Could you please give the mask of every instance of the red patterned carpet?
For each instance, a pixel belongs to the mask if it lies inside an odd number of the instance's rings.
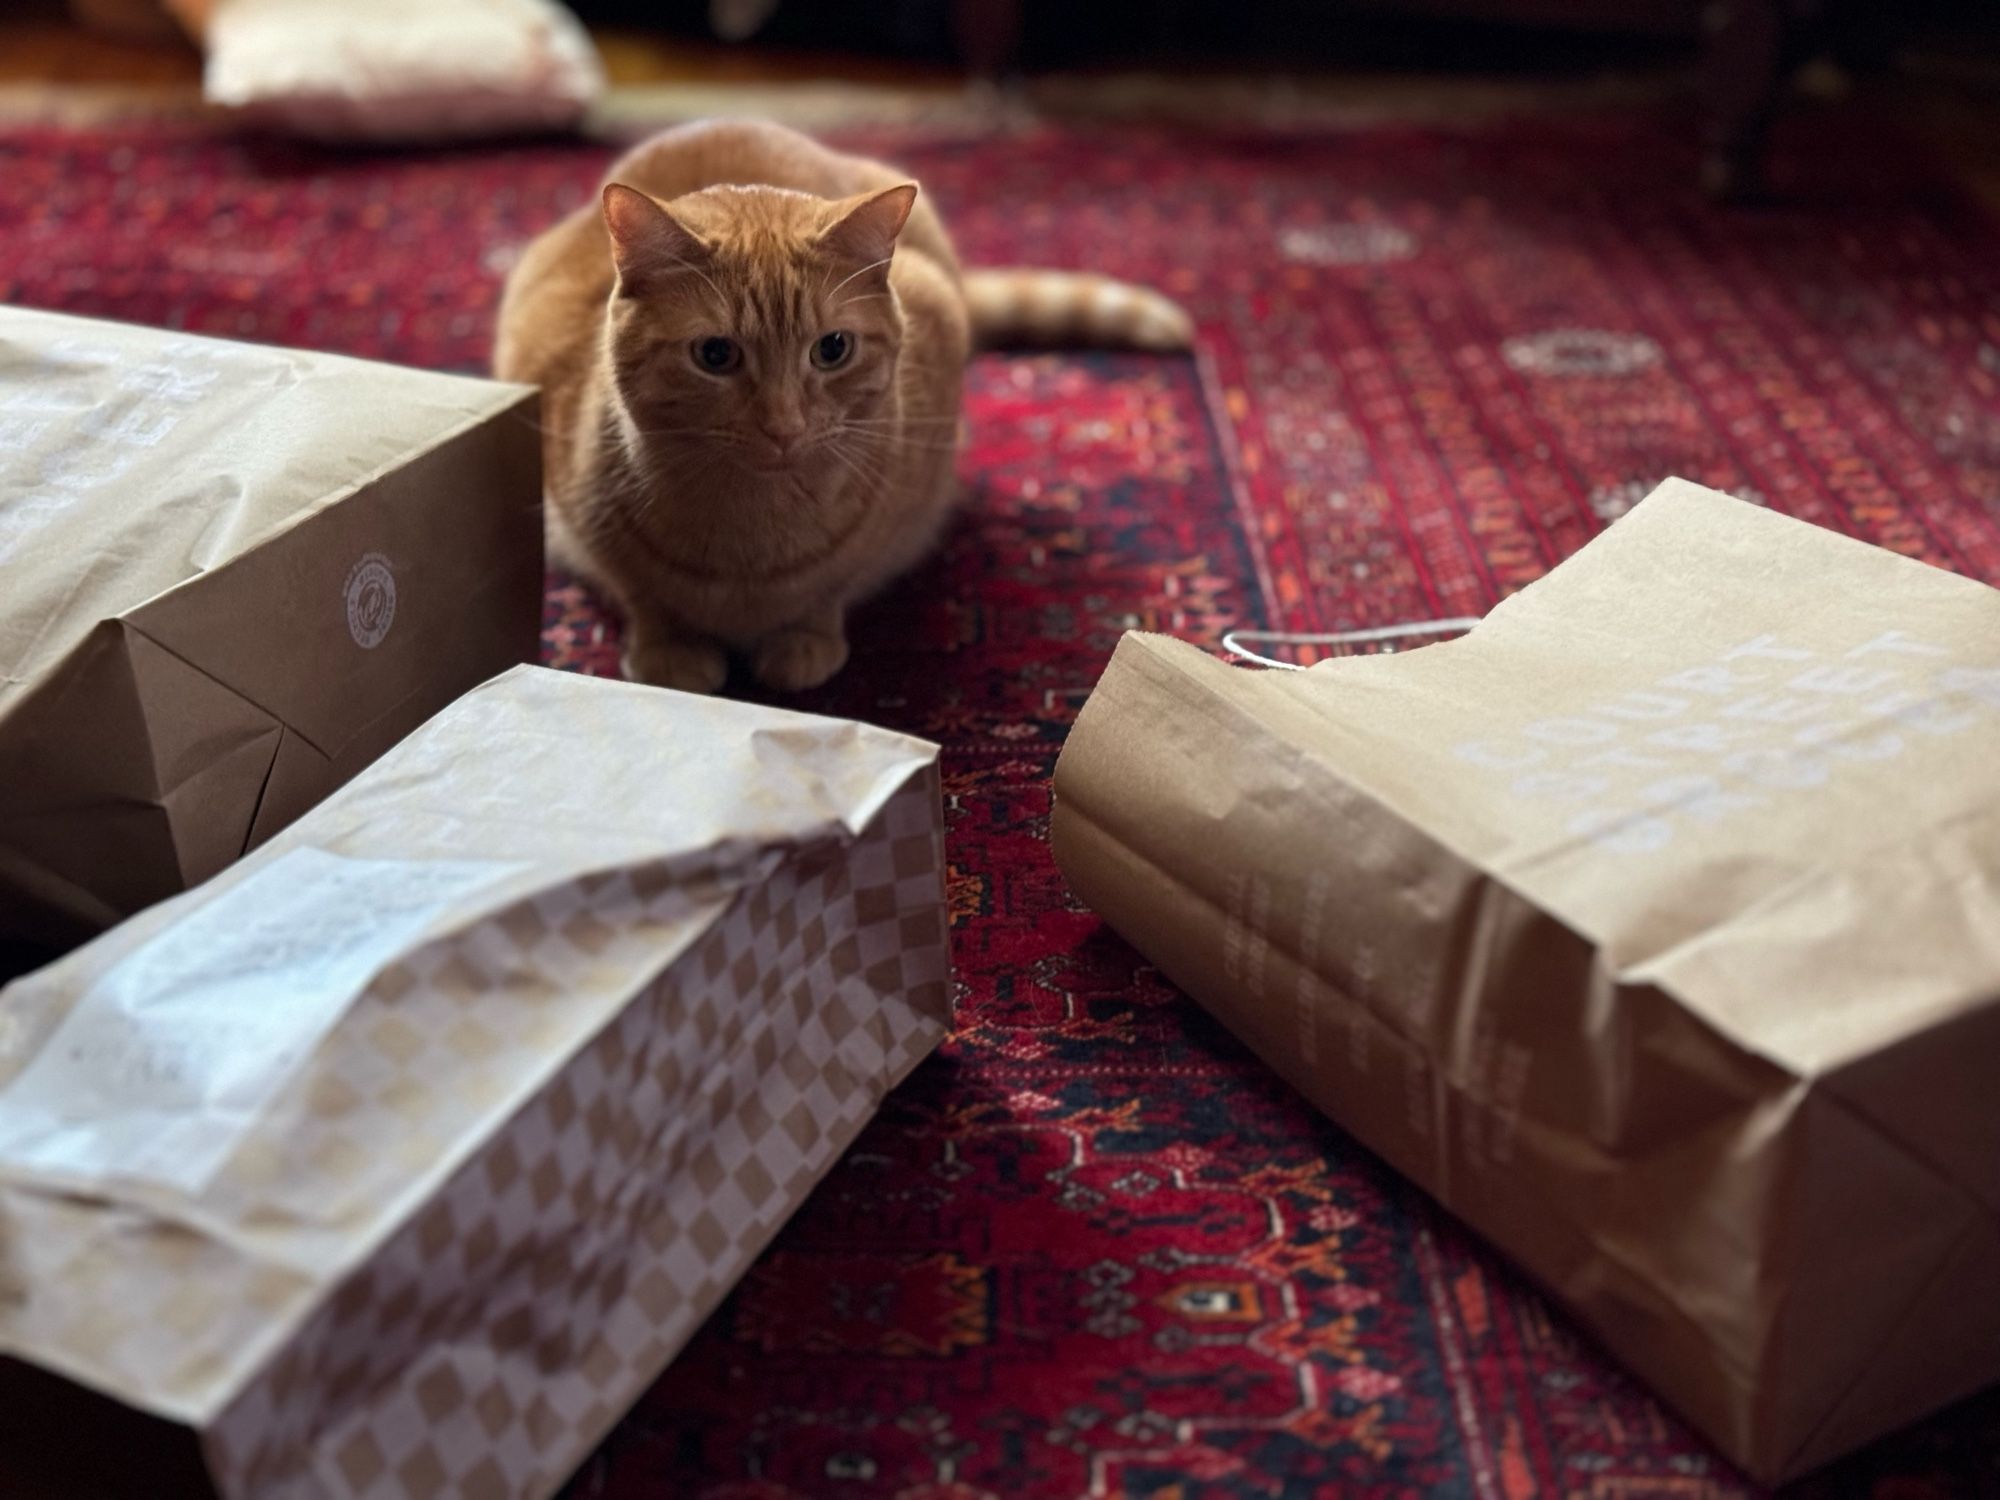
[[[1795,141],[1802,195],[1790,208],[1724,213],[1693,198],[1685,149],[1657,123],[1590,122],[1202,140],[1128,131],[987,140],[870,136],[864,144],[905,160],[945,205],[971,258],[1096,266],[1165,284],[1201,319],[1201,359],[984,357],[972,371],[964,515],[939,559],[861,622],[856,666],[811,705],[916,731],[946,745],[961,1029],[909,1085],[572,1489],[615,1500],[1070,1496],[1723,1500],[1752,1490],[1433,1208],[1306,1108],[1066,895],[1045,848],[1049,773],[1066,728],[1121,631],[1140,626],[1212,643],[1235,622],[1326,628],[1480,611],[1575,548],[1667,473],[1679,473],[1991,581],[2000,581],[2000,260],[1992,234],[1949,195],[1895,184],[1908,153],[1861,126]],[[567,145],[341,159],[166,127],[100,134],[0,133],[0,298],[456,369],[481,364],[500,270],[523,239],[590,192],[604,153]],[[2000,1398],[1985,1397],[1806,1485],[1803,1494],[1913,1500],[2000,1495]],[[613,668],[613,628],[575,588],[556,585],[548,603],[548,655],[580,671]]]

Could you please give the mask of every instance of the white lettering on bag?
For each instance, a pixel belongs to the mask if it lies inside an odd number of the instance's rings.
[[[101,396],[103,372],[114,370],[130,355],[114,347],[67,339],[50,346],[45,356],[0,365],[0,475],[8,471],[7,454],[42,455],[39,463],[23,462],[16,471],[36,476],[25,488],[0,483],[0,562],[87,495],[121,478],[142,453],[162,443],[218,380],[226,357],[251,362],[259,358],[188,340],[177,340],[162,348],[160,361],[120,371],[110,392]],[[48,452],[50,441],[66,434],[85,438]]]
[[[1529,721],[1512,733],[1454,745],[1454,758],[1485,771],[1503,774],[1513,797],[1566,809],[1563,826],[1570,835],[1606,852],[1636,857],[1666,849],[1683,826],[1717,826],[1779,798],[1825,789],[1854,766],[1892,762],[1919,742],[1960,733],[2000,714],[2000,665],[1953,661],[1951,649],[1898,630],[1886,630],[1854,645],[1815,652],[1768,632],[1733,647],[1711,662],[1692,664],[1578,711]]]
[[[1477,766],[1498,770],[1518,770],[1546,761],[1549,752],[1538,749],[1510,754],[1502,750],[1496,750],[1489,743],[1474,741],[1462,743],[1454,747],[1454,754],[1459,758]]]

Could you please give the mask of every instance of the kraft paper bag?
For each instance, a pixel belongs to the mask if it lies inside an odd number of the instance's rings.
[[[59,951],[218,871],[321,799],[453,698],[538,651],[542,570],[536,394],[525,387],[0,307],[0,947]]]
[[[1400,655],[1346,658],[1302,672],[1248,672],[1161,638],[1128,636],[1076,726],[1056,774],[1055,855],[1079,894],[1316,1104],[1503,1249],[1734,1461],[1764,1482],[1799,1474],[2000,1377],[2000,591],[1677,480],[1461,639]]]
[[[448,709],[320,807],[218,878],[150,910],[0,994],[0,1467],[9,1497],[215,1495],[237,1500],[549,1496],[666,1364],[902,1078],[943,1036],[950,1000],[936,747],[854,724],[519,667]]]

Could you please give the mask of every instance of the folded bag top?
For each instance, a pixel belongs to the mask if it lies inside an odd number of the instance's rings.
[[[137,917],[0,993],[0,1243],[19,1278],[0,1313],[0,1466],[23,1495],[140,1492],[76,1468],[147,1452],[134,1427],[172,1436],[180,1467],[138,1490],[237,1497],[551,1493],[699,1324],[898,1082],[943,1036],[950,1004],[936,747],[866,726],[520,667],[456,702],[319,807],[222,875]],[[72,1414],[52,1431],[40,1416],[55,1400]]]
[[[1496,609],[1465,638],[1402,654],[1337,659],[1303,672],[1244,672],[1177,642],[1128,636],[1074,730],[1057,773],[1056,852],[1079,892],[1322,1106],[1515,1256],[1739,1461],[1767,1480],[1793,1474],[2000,1374],[2000,1114],[1989,1107],[2000,1012],[2000,591],[1681,481],[1671,481],[1574,557]]]
[[[16,309],[0,309],[0,787],[0,937],[70,943],[217,870],[311,805],[453,697],[536,651],[542,566],[535,392],[518,386]]]

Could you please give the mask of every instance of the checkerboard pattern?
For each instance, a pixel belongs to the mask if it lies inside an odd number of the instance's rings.
[[[202,1433],[219,1494],[270,1500],[292,1497],[529,1497],[550,1495],[672,1357],[868,1120],[884,1096],[944,1035],[949,1003],[938,779],[932,766],[895,793],[857,843],[796,851],[731,899],[692,946],[583,1044],[384,1241],[336,1281],[316,1285],[296,1324],[256,1357],[254,1373]],[[509,967],[530,991],[542,968],[527,957],[550,941],[609,954],[632,911],[691,898],[628,873],[576,890],[566,911],[522,908],[413,956],[366,1038],[382,1076],[321,1071],[303,1092],[324,1121],[419,1069],[438,1040],[412,999],[506,990]],[[339,1193],[375,1174],[339,1162],[338,1130],[304,1131],[266,1169],[276,1181],[298,1173],[298,1194]],[[451,1091],[481,1088],[480,1053],[501,1050],[496,1028],[460,1012],[433,1064]],[[410,1155],[452,1146],[428,1138],[423,1088],[409,1101]],[[338,1232],[338,1203],[320,1212],[327,1233]]]

